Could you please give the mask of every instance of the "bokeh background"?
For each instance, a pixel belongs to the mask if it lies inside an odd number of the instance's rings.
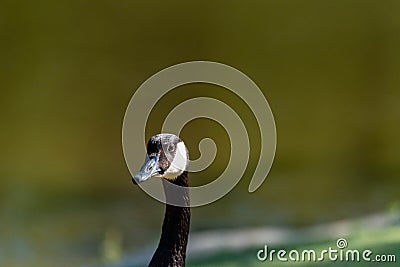
[[[193,209],[192,231],[274,225],[296,228],[331,221],[400,209],[400,15],[400,1],[214,1],[210,2],[158,1],[5,1],[0,2],[1,93],[0,110],[2,125],[0,133],[0,266],[76,266],[113,259],[155,243],[159,237],[164,206],[133,186],[122,154],[121,137],[122,122],[126,106],[139,85],[159,70],[177,63],[194,60],[209,60],[228,64],[244,72],[256,82],[268,100],[276,120],[278,142],[275,162],[265,183],[254,195],[247,192],[248,183],[258,158],[256,122],[249,109],[239,98],[216,86],[197,84],[180,87],[167,95],[157,104],[146,129],[146,135],[151,136],[161,129],[163,119],[173,107],[188,98],[204,95],[220,99],[233,107],[243,119],[250,132],[252,148],[251,160],[244,178],[234,190],[222,199],[208,206]],[[208,170],[194,176],[194,183],[204,183],[213,179],[225,166],[229,149],[228,137],[222,127],[208,120],[198,119],[188,124],[181,133],[194,158],[198,156],[197,144],[203,137],[212,137],[218,145],[217,160]]]

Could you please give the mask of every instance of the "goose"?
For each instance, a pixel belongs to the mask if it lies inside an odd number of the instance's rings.
[[[183,195],[179,196],[174,195],[168,188],[171,183],[188,189],[188,174],[187,170],[189,159],[188,151],[183,141],[177,136],[173,134],[158,134],[151,137],[147,144],[147,148],[146,159],[139,172],[133,176],[132,181],[134,184],[138,184],[152,177],[157,177],[162,179],[166,200],[166,205],[161,236],[158,246],[148,266],[165,267],[178,267],[185,266],[186,250],[188,240],[190,221],[189,195],[187,190],[183,190]],[[168,203],[168,199],[179,197],[185,205],[181,206],[175,206]]]

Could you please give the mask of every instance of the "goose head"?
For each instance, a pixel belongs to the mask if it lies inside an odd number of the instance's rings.
[[[157,134],[150,138],[147,144],[147,150],[144,163],[138,173],[132,177],[132,183],[137,184],[143,182],[152,177],[162,178],[168,180],[174,180],[183,173],[187,169],[189,161],[187,148],[182,140],[178,136],[171,134]]]

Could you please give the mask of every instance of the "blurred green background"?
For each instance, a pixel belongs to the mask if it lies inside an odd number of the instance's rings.
[[[1,78],[0,116],[2,123],[0,134],[0,266],[72,266],[100,261],[107,256],[104,248],[110,235],[119,245],[114,257],[155,243],[159,236],[164,207],[133,185],[122,154],[121,131],[125,109],[131,97],[140,84],[159,70],[177,63],[194,60],[209,60],[228,64],[244,72],[257,83],[268,100],[275,117],[278,141],[275,161],[268,178],[261,188],[253,194],[247,194],[247,188],[258,156],[256,124],[251,112],[240,99],[217,87],[195,84],[177,88],[160,101],[152,114],[146,132],[148,137],[158,132],[163,119],[173,107],[188,98],[204,95],[218,98],[235,108],[249,129],[252,147],[251,161],[245,177],[233,191],[222,199],[208,206],[193,209],[192,230],[278,225],[297,227],[395,209],[399,209],[400,181],[400,1],[215,1],[211,2],[157,1],[5,1],[0,2]],[[226,165],[227,135],[221,127],[211,121],[198,119],[188,124],[181,133],[193,156],[198,156],[197,144],[200,139],[209,136],[215,138],[219,151],[215,164],[195,177],[215,177]]]

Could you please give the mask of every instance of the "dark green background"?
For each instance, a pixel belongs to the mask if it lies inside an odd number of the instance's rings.
[[[1,90],[0,113],[2,125],[0,133],[0,264],[7,266],[53,266],[65,262],[66,266],[102,259],[102,244],[109,230],[122,237],[123,253],[149,245],[158,238],[164,206],[132,186],[122,153],[121,130],[125,109],[136,88],[157,71],[177,63],[194,60],[209,60],[228,64],[244,72],[256,82],[268,100],[276,120],[278,142],[275,162],[267,180],[255,194],[248,194],[246,190],[257,159],[257,129],[250,111],[239,99],[228,93],[206,85],[190,85],[178,88],[158,103],[147,128],[147,136],[154,134],[160,129],[162,120],[173,107],[188,98],[201,95],[200,88],[231,105],[243,117],[250,130],[252,149],[251,161],[245,177],[231,193],[218,202],[193,210],[193,231],[204,229],[268,225],[286,225],[294,227],[357,216],[399,208],[400,140],[400,1],[190,1],[0,1]],[[228,145],[225,130],[208,120],[197,120],[187,125],[182,134],[193,155],[198,155],[197,142],[203,137],[214,136],[220,152],[214,166],[194,177],[208,181],[225,168]]]

